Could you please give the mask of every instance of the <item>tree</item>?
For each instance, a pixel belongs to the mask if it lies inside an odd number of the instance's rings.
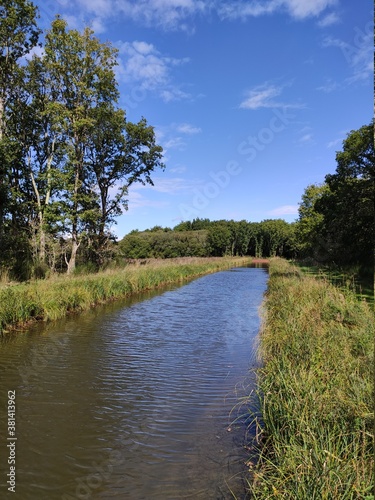
[[[122,209],[127,209],[127,196],[129,187],[136,182],[153,184],[150,173],[157,167],[164,168],[161,162],[162,154],[162,148],[156,144],[154,130],[143,117],[137,124],[126,122],[124,111],[105,104],[97,109],[95,118],[96,126],[89,139],[87,149],[87,169],[94,174],[93,181],[94,189],[99,193],[98,202],[98,211],[97,236],[96,246],[99,265],[103,264],[102,251],[110,237],[110,226],[118,215],[122,214]]]
[[[363,267],[369,267],[373,265],[374,249],[375,177],[375,163],[373,122],[357,130],[351,131],[343,143],[343,150],[336,154],[337,167],[335,173],[327,175],[325,179],[329,189],[316,203],[316,209],[324,218],[322,233],[327,245],[327,259],[340,265],[357,264]]]
[[[31,51],[37,44],[41,30],[36,26],[37,8],[32,3],[27,0],[3,0],[0,9],[0,119],[0,141],[2,138],[6,128],[7,115],[8,107],[11,107],[11,103],[14,96],[14,90],[17,89],[19,78],[19,63],[20,59]]]
[[[46,38],[45,54],[43,61],[53,85],[51,91],[54,107],[58,111],[59,123],[65,140],[66,156],[60,167],[63,183],[62,195],[59,200],[60,222],[60,232],[70,234],[71,248],[66,260],[69,274],[75,269],[77,252],[86,234],[91,236],[87,239],[96,253],[99,266],[103,263],[103,250],[110,236],[109,229],[115,218],[127,205],[126,196],[131,185],[136,182],[152,184],[151,174],[156,167],[161,167],[162,148],[156,144],[154,130],[143,117],[139,123],[126,122],[125,112],[117,107],[119,95],[114,70],[116,64],[117,50],[107,43],[100,43],[88,27],[81,34],[76,30],[67,30],[67,23],[57,16]]]
[[[66,154],[66,146],[64,128],[60,121],[60,115],[61,107],[54,100],[54,81],[44,57],[34,56],[28,63],[25,69],[25,87],[26,97],[23,112],[19,118],[22,130],[19,134],[25,156],[26,172],[31,188],[30,209],[35,212],[34,225],[34,231],[36,240],[35,259],[41,264],[45,264],[46,254],[46,243],[47,233],[53,233],[53,230],[56,208],[50,206],[56,203],[56,198],[63,185],[60,166],[64,161]]]
[[[327,184],[318,185],[316,184],[310,184],[305,190],[298,208],[299,216],[296,229],[296,234],[298,242],[298,248],[300,256],[310,256],[315,258],[320,261],[326,252],[326,246],[322,237],[324,218],[323,214],[318,212],[316,208],[316,204],[321,198],[329,193],[329,188]]]
[[[226,221],[216,221],[212,223],[208,230],[208,246],[210,250],[210,255],[215,256],[220,256],[229,255],[231,251],[231,232]]]
[[[260,226],[263,237],[263,249],[264,255],[272,257],[276,256],[283,256],[291,238],[290,224],[281,219],[268,219],[261,222]]]
[[[70,255],[67,259],[68,274],[75,269],[77,252],[82,240],[82,236],[95,215],[95,205],[97,197],[92,185],[92,173],[87,168],[85,162],[86,149],[97,124],[97,108],[118,99],[118,93],[113,68],[116,63],[116,51],[108,44],[102,44],[94,37],[91,29],[85,28],[82,34],[75,30],[67,30],[67,23],[57,16],[46,36],[45,53],[43,60],[52,83],[51,96],[55,107],[59,112],[59,123],[65,137],[67,154],[63,168],[65,197],[60,203],[61,213],[60,225],[63,232],[69,232],[71,243]]]
[[[261,223],[255,222],[249,224],[249,229],[250,233],[249,244],[247,253],[254,256],[258,258],[263,256],[263,243],[264,235],[261,227]]]
[[[26,0],[3,0],[0,9],[0,245],[2,252],[1,258],[8,263],[8,267],[23,267],[21,272],[16,271],[16,277],[28,277],[26,270],[28,258],[28,247],[27,240],[24,236],[25,223],[28,217],[23,200],[25,184],[24,158],[18,135],[20,128],[17,121],[23,102],[23,78],[24,70],[19,61],[37,45],[40,31],[36,24],[37,10],[33,4]]]
[[[108,43],[101,43],[89,27],[81,31],[69,30],[65,21],[57,16],[46,35],[43,54],[25,59],[37,42],[40,31],[36,24],[36,7],[28,0],[5,0],[0,7],[0,40],[2,44],[0,59],[0,240],[3,260],[14,259],[14,246],[21,252],[18,260],[29,264],[31,254],[35,265],[44,266],[47,261],[53,268],[57,260],[58,249],[64,253],[68,274],[74,270],[79,248],[84,243],[83,257],[93,259],[100,267],[108,255],[113,253],[113,238],[111,226],[127,204],[128,189],[134,183],[153,184],[151,174],[157,168],[162,168],[162,148],[156,144],[154,130],[143,117],[138,123],[126,122],[125,111],[118,107],[119,93],[114,68],[117,63],[117,50]]]

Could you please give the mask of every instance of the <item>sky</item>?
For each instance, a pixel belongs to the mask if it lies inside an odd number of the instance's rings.
[[[112,229],[119,239],[134,229],[143,230],[157,225],[172,228],[181,222],[197,218],[245,220],[253,222],[277,218],[292,222],[298,219],[298,206],[306,186],[324,182],[325,175],[336,170],[335,158],[349,132],[369,123],[373,116],[373,6],[370,0],[233,0],[36,0],[40,13],[39,26],[46,30],[57,13],[67,20],[69,28],[82,30],[84,26],[90,26],[101,41],[110,43],[119,50],[116,72],[120,93],[120,106],[125,109],[128,121],[137,122],[143,117],[154,127],[157,141],[163,148],[165,170],[157,169],[152,175],[154,186],[133,185],[129,191],[128,209]]]

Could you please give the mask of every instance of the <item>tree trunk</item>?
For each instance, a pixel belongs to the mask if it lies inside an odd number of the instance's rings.
[[[67,264],[67,275],[71,274],[75,270],[76,264],[76,257],[78,249],[80,245],[78,234],[78,203],[77,199],[78,195],[80,180],[80,167],[83,162],[79,162],[77,166],[76,165],[74,190],[73,194],[74,198],[72,224],[72,238],[71,255],[69,261]]]
[[[4,101],[3,97],[0,97],[0,141],[2,140],[4,132],[5,127],[4,124]]]
[[[39,249],[40,247],[39,254],[39,261],[43,263],[45,262],[46,254],[46,236],[45,232],[43,228],[43,221],[41,221],[40,226],[40,236]]]
[[[75,230],[72,236],[72,240],[71,255],[69,260],[67,263],[67,273],[68,275],[72,274],[75,269],[76,265],[76,257],[78,249],[80,245],[78,241],[76,232]]]
[[[3,241],[4,229],[3,225],[5,213],[4,214],[4,209],[3,200],[1,200],[0,205],[0,248],[3,248]],[[2,141],[3,135],[3,123],[4,105],[4,101],[2,97],[0,97],[0,141]],[[0,180],[0,188],[1,194],[3,194],[5,182],[4,181],[2,177]]]

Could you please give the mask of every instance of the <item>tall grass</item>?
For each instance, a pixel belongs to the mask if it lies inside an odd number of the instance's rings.
[[[227,268],[250,263],[250,258],[187,258],[185,259],[174,259],[159,261],[155,260],[139,262],[135,262],[121,269],[114,269],[95,274],[81,275],[69,277],[63,276],[21,284],[3,285],[0,289],[0,333],[8,328],[36,319],[43,320],[55,320],[64,316],[70,312],[77,312],[107,301],[125,297],[131,294],[156,288],[165,284],[179,282],[197,276]]]
[[[374,489],[374,317],[369,304],[356,298],[354,293],[339,290],[328,282],[303,275],[301,271],[280,259],[271,259],[270,276],[260,340],[260,354],[264,363],[259,373],[259,397],[262,417],[257,417],[260,430],[259,449],[260,456],[250,475],[249,488],[254,499],[293,499],[320,500],[373,499]]]

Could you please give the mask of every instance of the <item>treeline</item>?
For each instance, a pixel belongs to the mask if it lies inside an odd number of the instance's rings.
[[[158,226],[142,232],[136,230],[131,232],[119,242],[119,252],[122,256],[133,259],[142,258],[163,258],[197,256],[201,257],[206,256],[241,256],[250,255],[258,257],[283,256],[287,258],[294,258],[297,254],[297,244],[295,236],[295,224],[290,224],[281,219],[273,220],[265,220],[259,223],[255,222],[224,220],[213,221],[198,218],[191,221],[182,222],[172,229]]]
[[[155,168],[162,167],[162,148],[156,144],[154,130],[143,117],[138,123],[127,122],[124,110],[119,107],[119,93],[115,73],[117,62],[117,50],[108,43],[101,43],[89,27],[82,31],[70,30],[64,20],[57,16],[44,37],[43,43],[38,42],[42,31],[37,26],[38,9],[29,0],[4,0],[0,8],[0,271],[17,280],[43,276],[47,270],[73,272],[78,258],[98,268],[111,257],[114,237],[109,230],[116,216],[120,215],[127,202],[126,198],[129,186],[136,182],[153,184],[150,176]]]

